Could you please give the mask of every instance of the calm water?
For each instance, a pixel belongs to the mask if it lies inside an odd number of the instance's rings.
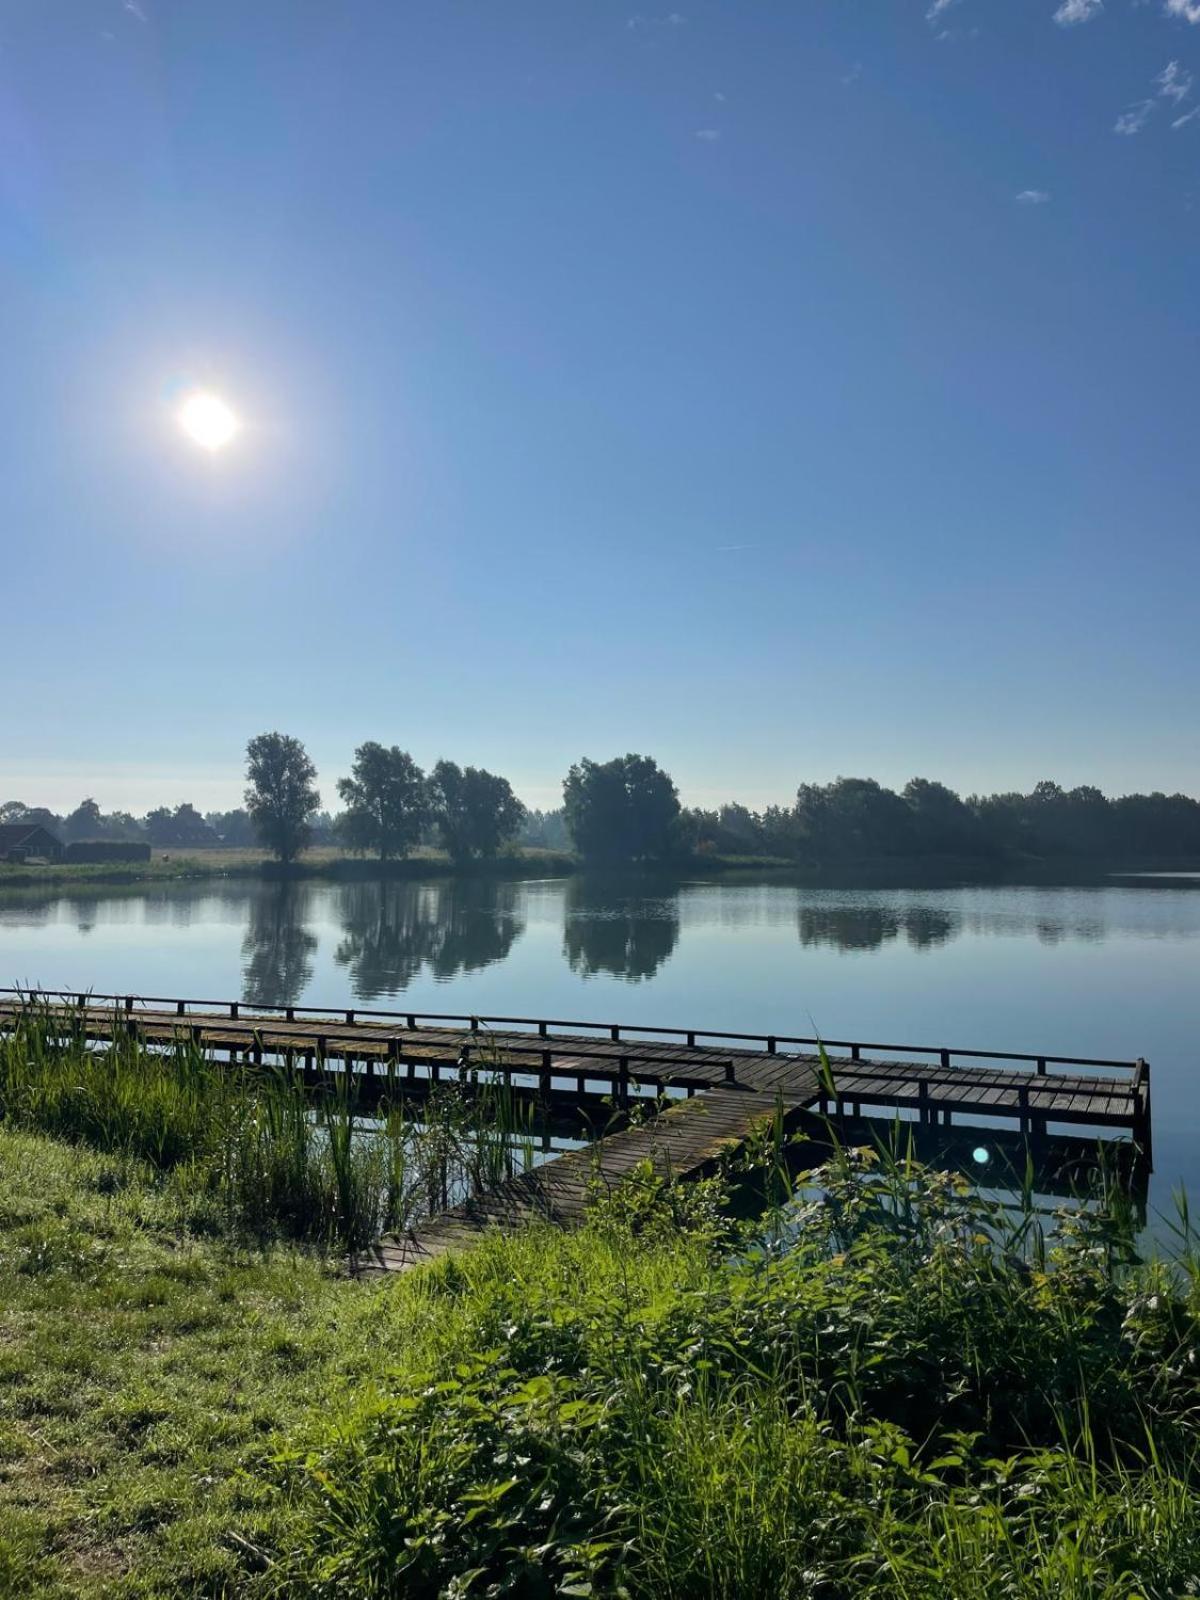
[[[1200,890],[1185,883],[1138,886],[817,890],[785,883],[655,882],[609,877],[527,882],[199,883],[58,896],[0,895],[0,983],[281,1003],[404,1005],[418,1010],[533,1015],[806,1034],[1081,1055],[1145,1057],[1153,1064],[1157,1204],[1180,1179],[1200,1197],[1200,980]]]

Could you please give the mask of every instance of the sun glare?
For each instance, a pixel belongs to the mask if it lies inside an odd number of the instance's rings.
[[[229,443],[240,429],[239,419],[229,406],[218,396],[209,392],[195,392],[186,399],[178,414],[178,421],[185,434],[197,445],[211,452],[219,451]]]

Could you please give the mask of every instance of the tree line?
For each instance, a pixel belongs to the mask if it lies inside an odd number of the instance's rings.
[[[1066,789],[1051,780],[1037,783],[1030,792],[961,796],[939,781],[915,777],[897,792],[872,779],[841,777],[827,784],[800,784],[793,804],[754,811],[734,801],[713,809],[682,807],[673,779],[652,758],[632,753],[603,762],[584,758],[566,773],[561,809],[529,811],[505,779],[484,769],[440,759],[428,774],[400,747],[367,742],[357,748],[351,773],[335,785],[343,808],[335,817],[321,810],[316,768],[298,738],[272,731],[249,741],[244,807],[203,816],[190,804],[157,808],[139,819],[120,811],[104,814],[91,798],[65,817],[14,800],[0,805],[0,821],[41,822],[69,842],[125,838],[178,849],[263,844],[286,864],[312,844],[334,844],[387,861],[404,857],[420,845],[439,845],[458,863],[490,858],[512,844],[573,851],[588,862],[666,862],[709,855],[770,857],[804,864],[871,859],[1071,857],[1144,860],[1200,857],[1200,799],[1157,792],[1109,798],[1092,785]]]

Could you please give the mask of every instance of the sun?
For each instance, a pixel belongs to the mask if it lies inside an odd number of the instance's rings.
[[[217,452],[230,443],[240,429],[239,419],[232,409],[216,394],[206,391],[199,391],[188,396],[176,416],[183,431],[193,442],[209,452]]]

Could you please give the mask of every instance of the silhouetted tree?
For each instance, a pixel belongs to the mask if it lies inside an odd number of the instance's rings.
[[[206,814],[205,819],[220,844],[232,848],[248,847],[256,842],[256,834],[248,812],[244,809],[239,808],[225,812],[211,812]]]
[[[244,803],[259,836],[282,864],[292,862],[306,846],[309,836],[309,817],[319,804],[319,792],[315,786],[316,770],[302,743],[293,737],[273,732],[259,735],[249,741],[247,748],[247,786]]]
[[[428,790],[424,774],[408,753],[394,746],[390,749],[370,740],[357,748],[351,776],[338,781],[338,791],[347,808],[338,820],[338,830],[351,849],[377,853],[381,860],[405,856],[418,841],[429,810]]]
[[[104,839],[108,837],[104,822],[104,816],[96,802],[89,797],[79,803],[63,823],[63,837],[71,844],[85,840]]]
[[[912,813],[901,798],[872,779],[840,777],[828,785],[802,785],[797,792],[796,819],[800,852],[813,858],[905,855],[913,850]]]
[[[160,807],[148,813],[145,819],[145,832],[151,844],[161,847],[201,847],[214,845],[217,841],[215,832],[190,803],[183,803],[172,812],[168,807]]]
[[[535,848],[559,850],[571,849],[571,838],[566,826],[563,809],[559,807],[548,811],[528,810],[517,836],[519,844]]]
[[[432,771],[430,782],[430,798],[442,845],[457,863],[477,857],[492,858],[501,846],[517,833],[526,810],[514,794],[508,781],[485,770],[471,767],[463,769],[453,762],[440,760]]]
[[[671,854],[677,843],[680,812],[677,790],[669,776],[651,758],[629,753],[600,764],[586,758],[571,768],[564,783],[564,809],[567,826],[577,849],[586,858],[593,860],[630,861],[661,859]]]

